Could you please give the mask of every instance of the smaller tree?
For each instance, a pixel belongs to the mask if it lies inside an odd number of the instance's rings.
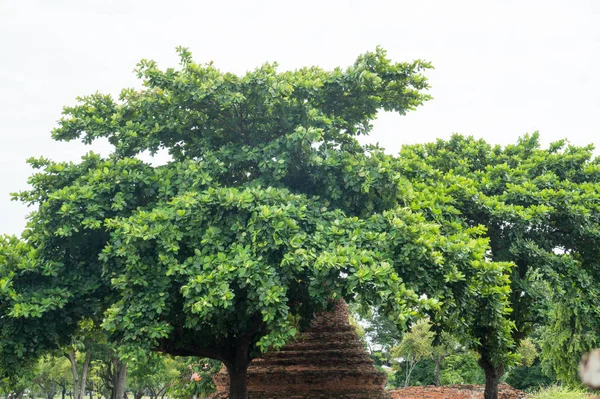
[[[376,351],[387,354],[389,356],[392,348],[398,345],[401,334],[400,330],[394,320],[377,309],[372,308],[364,309],[357,307],[358,315],[365,326],[364,329],[367,340],[372,343],[374,351]]]
[[[520,342],[519,348],[517,349],[517,353],[521,358],[521,365],[529,367],[534,363],[538,356],[537,348],[535,344],[531,338],[527,338]]]
[[[41,393],[48,399],[52,399],[61,388],[62,394],[62,399],[64,399],[65,394],[68,386],[72,385],[71,366],[68,360],[62,356],[54,356],[50,355],[41,358],[35,368],[33,381]]]
[[[541,387],[547,387],[557,383],[555,376],[551,370],[544,370],[543,363],[543,353],[539,350],[538,345],[540,342],[540,334],[544,334],[544,328],[539,328],[531,335],[535,338],[527,338],[520,343],[517,353],[521,358],[520,364],[511,368],[508,372],[505,381],[511,386],[518,389],[523,390],[539,389]]]
[[[187,358],[176,358],[177,369],[179,373],[179,377],[175,380],[168,393],[170,398],[177,399],[203,398],[215,392],[216,388],[212,377],[219,372],[222,366],[221,362],[215,360],[204,358],[189,357]]]
[[[177,360],[169,357],[159,355],[155,353],[150,353],[131,362],[127,385],[134,395],[134,399],[141,399],[145,394],[149,394],[152,399],[163,399],[171,387],[177,380],[180,374]]]
[[[479,356],[476,352],[469,350],[464,350],[460,349],[445,358],[443,364],[443,370],[441,373],[441,385],[466,384],[483,384],[485,381],[485,375],[478,363]]]
[[[406,376],[404,386],[409,386],[410,378],[412,372],[417,364],[422,360],[426,358],[431,358],[433,354],[433,342],[435,335],[431,330],[432,325],[429,319],[421,319],[412,325],[409,332],[405,333],[399,345],[392,349],[392,353],[394,357],[402,358],[406,365]]]
[[[127,373],[127,363],[122,360],[118,355],[116,349],[108,345],[103,345],[98,347],[98,358],[92,362],[92,367],[94,375],[92,380],[96,390],[108,399],[120,399],[124,397],[125,393]]]
[[[81,399],[85,396],[87,381],[87,376],[91,359],[91,351],[89,348],[85,348],[86,345],[82,343],[74,343],[73,345],[65,348],[64,356],[69,360],[72,377],[73,399]],[[78,347],[84,351],[82,352],[78,351]],[[88,346],[89,342],[87,342]]]
[[[33,385],[33,381],[34,375],[32,367],[27,369],[22,369],[23,371],[18,375],[14,375],[1,379],[0,380],[0,396],[9,399],[22,399],[27,389]]]
[[[455,338],[450,334],[446,332],[442,332],[438,337],[437,341],[433,347],[433,357],[435,362],[434,375],[434,383],[437,387],[441,385],[441,377],[442,363],[445,358],[449,356],[456,351],[458,344]]]

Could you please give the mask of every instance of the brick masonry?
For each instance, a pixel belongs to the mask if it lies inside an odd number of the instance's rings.
[[[267,352],[263,357],[254,360],[248,370],[248,399],[391,399],[390,395],[384,388],[387,378],[385,374],[376,370],[370,357],[364,348],[363,344],[348,321],[348,310],[345,302],[337,302],[333,311],[324,313],[313,321],[309,330],[300,334],[297,341],[286,345],[278,351]],[[213,398],[227,398],[228,378],[226,371],[222,370],[215,378],[218,393]]]

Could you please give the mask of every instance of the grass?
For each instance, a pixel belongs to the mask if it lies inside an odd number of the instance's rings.
[[[538,392],[534,393],[527,398],[534,399],[591,399],[593,395],[583,390],[573,389],[556,385],[549,387],[540,389]]]

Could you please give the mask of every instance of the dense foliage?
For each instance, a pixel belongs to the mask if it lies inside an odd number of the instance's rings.
[[[326,308],[331,299],[340,298],[378,308],[400,326],[416,314],[428,312],[438,320],[472,319],[477,302],[490,309],[492,320],[506,312],[507,264],[486,261],[487,242],[479,228],[439,227],[411,209],[410,203],[421,200],[395,166],[394,159],[375,147],[360,147],[355,136],[368,133],[378,109],[404,113],[430,98],[421,92],[428,87],[422,71],[430,66],[424,62],[392,63],[382,50],[360,56],[351,68],[325,71],[315,67],[281,73],[268,64],[241,77],[193,62],[188,51],[180,48],[181,69],[159,70],[153,61],[141,61],[138,70],[143,90],[125,89],[118,100],[99,94],[81,98],[77,106],[65,108],[65,116],[52,135],[58,140],[80,139],[87,143],[106,136],[115,149],[108,159],[89,153],[78,163],[58,163],[42,158],[29,161],[38,172],[30,178],[31,189],[15,196],[34,208],[22,241],[6,237],[0,249],[1,281],[0,316],[8,320],[1,328],[3,370],[9,370],[24,355],[32,359],[70,339],[83,318],[102,324],[119,347],[122,361],[140,351],[154,350],[176,355],[209,357],[223,362],[231,375],[231,397],[245,397],[245,371],[253,356],[267,348],[280,346],[311,320],[313,313]],[[172,159],[162,166],[150,165],[135,157],[142,152],[166,149]]]
[[[510,279],[510,311],[502,324],[490,323],[486,320],[488,312],[481,308],[481,320],[470,325],[470,335],[476,339],[473,346],[481,355],[479,362],[486,372],[488,386],[495,385],[508,366],[517,360],[512,354],[521,340],[528,336],[533,329],[549,320],[556,328],[553,332],[564,331],[563,339],[552,338],[553,364],[558,375],[573,372],[575,360],[596,341],[592,331],[598,318],[598,297],[600,233],[600,160],[593,158],[593,148],[569,146],[565,141],[554,143],[547,148],[541,148],[538,133],[525,136],[516,144],[503,147],[490,145],[482,140],[456,135],[447,141],[403,147],[400,157],[404,170],[409,174],[414,185],[431,198],[437,198],[428,209],[423,209],[433,221],[449,220],[467,226],[484,226],[491,245],[490,258],[495,261],[506,261],[514,264]],[[552,285],[552,290],[540,289],[540,280]],[[554,313],[548,312],[548,303],[556,304]]]
[[[425,332],[436,364],[435,382],[440,383],[442,363],[469,368],[475,358],[455,357],[452,348],[475,349],[486,377],[486,399],[497,397],[496,385],[507,368],[532,355],[522,343],[534,328],[544,327],[546,336],[558,336],[555,346],[542,343],[543,363],[566,381],[573,372],[571,359],[597,342],[600,233],[600,161],[592,159],[592,147],[572,147],[561,141],[543,149],[536,133],[504,148],[457,135],[446,141],[404,147],[398,156],[387,155],[379,147],[358,145],[357,136],[367,134],[379,110],[407,113],[427,101],[426,62],[392,63],[382,49],[361,55],[351,67],[329,71],[314,67],[280,73],[273,63],[239,76],[193,62],[189,51],[180,48],[181,67],[162,70],[152,61],[143,60],[136,69],[143,88],[123,90],[118,100],[102,93],[80,98],[75,106],[66,108],[53,137],[57,140],[80,140],[88,144],[105,137],[114,147],[108,158],[90,152],[77,163],[62,163],[43,158],[28,160],[36,172],[29,180],[31,188],[14,196],[34,208],[22,237],[2,237],[0,243],[0,370],[14,393],[43,355],[65,350],[81,339],[82,348],[72,348],[70,364],[76,366],[75,349],[86,350],[84,363],[103,374],[103,383],[116,399],[123,395],[127,365],[175,377],[177,367],[167,367],[161,358],[143,357],[150,351],[180,356],[205,357],[224,363],[231,377],[231,398],[246,398],[246,369],[255,355],[288,342],[335,298],[356,303],[364,315],[374,308],[382,323],[366,327],[366,335],[386,337],[381,354],[408,339],[389,336],[424,315],[432,322]],[[168,384],[163,378],[146,380],[132,369],[132,389],[139,392]],[[105,354],[90,360],[91,346],[90,331],[102,334]],[[167,151],[170,160],[160,165],[140,161],[140,153]],[[85,374],[79,391],[85,393]]]

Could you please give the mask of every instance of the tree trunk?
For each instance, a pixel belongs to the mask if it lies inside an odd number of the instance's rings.
[[[75,350],[71,350],[67,355],[67,357],[71,364],[71,369],[73,377],[73,392],[72,399],[81,399],[80,394],[79,376],[76,359],[76,354]]]
[[[47,395],[47,399],[53,399],[56,394],[58,390],[56,383],[53,382],[52,385],[52,387],[50,391]]]
[[[434,385],[436,386],[440,386],[441,384],[441,368],[442,356],[437,356],[436,359],[435,363],[434,376]]]
[[[409,385],[411,375],[413,370],[418,362],[413,362],[415,363],[410,362],[406,362],[407,364],[407,369],[404,387],[408,387]]]
[[[503,365],[501,365],[494,367],[490,360],[482,355],[478,362],[484,371],[486,380],[484,394],[484,399],[498,399],[498,386],[500,379],[503,375],[505,371]]]
[[[12,391],[12,392],[8,394],[7,398],[10,399],[22,399],[25,391],[24,389],[22,390],[16,391]]]
[[[66,393],[66,388],[67,387],[63,386],[61,392],[61,399],[65,399]]]
[[[91,357],[91,351],[88,350],[86,353],[84,362],[82,366],[82,372],[79,391],[82,399],[85,395],[86,392],[87,376],[89,366]],[[90,394],[90,399],[91,399],[91,395]]]
[[[144,391],[142,388],[141,390],[135,391],[134,394],[134,399],[142,399],[144,395]]]
[[[127,365],[120,360],[116,357],[113,358],[114,382],[114,399],[123,399],[125,394],[125,386]]]
[[[250,343],[248,339],[242,338],[236,340],[235,358],[228,362],[226,364],[230,379],[230,394],[229,399],[248,399],[247,384],[247,370],[250,363],[249,349]]]
[[[247,368],[237,369],[230,368],[228,371],[230,379],[230,399],[248,399],[247,388]]]
[[[52,390],[54,391],[47,392],[47,399],[53,399],[56,393],[56,390]]]

